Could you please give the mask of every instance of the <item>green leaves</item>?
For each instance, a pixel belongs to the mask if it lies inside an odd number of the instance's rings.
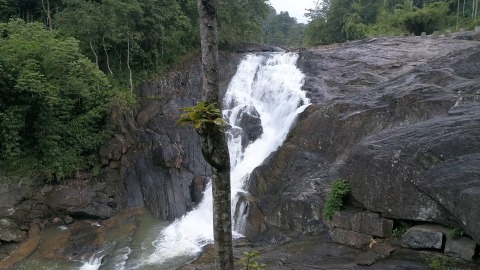
[[[260,270],[264,269],[266,265],[258,262],[259,257],[259,252],[257,251],[246,251],[241,254],[245,255],[243,257],[239,259],[239,263],[242,267],[241,270]]]
[[[194,128],[198,130],[207,125],[211,125],[217,128],[223,128],[226,124],[222,118],[222,114],[221,110],[215,107],[215,104],[209,104],[205,101],[199,101],[196,106],[192,107],[186,107],[181,110],[185,113],[182,113],[178,122],[181,125],[189,124],[193,125]]]
[[[341,210],[344,200],[351,190],[351,187],[348,181],[340,179],[337,179],[332,182],[331,189],[326,202],[324,206],[324,217],[329,220],[331,220],[335,211]]]
[[[98,147],[105,139],[107,134],[106,119],[111,100],[112,90],[105,76],[94,64],[81,54],[76,39],[60,37],[56,31],[47,31],[42,25],[15,20],[5,24],[0,24],[0,60],[0,165],[8,171],[6,173],[18,174],[19,167],[29,168],[21,171],[29,176],[35,175],[45,179],[62,179],[77,171],[89,167]]]

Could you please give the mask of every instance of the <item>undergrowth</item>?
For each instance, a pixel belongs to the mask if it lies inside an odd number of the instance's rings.
[[[351,187],[348,181],[340,179],[337,179],[332,182],[331,191],[328,196],[324,208],[324,216],[327,220],[331,220],[335,211],[341,210],[344,202],[344,200],[351,190]]]

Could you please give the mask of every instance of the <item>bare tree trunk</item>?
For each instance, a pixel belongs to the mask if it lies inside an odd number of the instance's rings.
[[[105,51],[106,61],[107,67],[110,74],[114,74],[113,73],[110,67],[109,61],[109,57],[108,52],[106,48],[105,41],[105,36],[102,36],[102,42],[104,53]]]
[[[460,0],[458,0],[457,3],[457,16],[456,29],[458,32],[459,26],[459,14],[460,4]]]
[[[475,8],[475,6],[476,0],[472,0],[472,15],[471,13],[472,20],[474,18]]]
[[[129,71],[129,81],[131,93],[133,93],[133,80],[132,71],[130,65],[130,34],[128,34],[127,37],[127,67]]]
[[[479,1],[477,0],[475,2],[475,9],[474,20],[478,19],[477,18],[478,6]]]
[[[465,8],[466,0],[463,1],[463,6],[462,17],[466,16],[465,15]]]
[[[230,171],[230,161],[227,142],[224,131],[213,124],[206,124],[198,132],[202,140],[202,153],[208,163],[212,166],[213,212],[215,254],[216,264],[215,269],[222,270],[233,270],[233,266],[231,210]],[[217,10],[215,0],[197,0],[200,20],[202,55],[203,87],[204,92],[207,103],[214,103],[218,105],[219,98],[218,39]]]
[[[93,46],[92,42],[90,41],[89,43],[91,50],[95,57],[95,63],[97,68],[99,68],[99,62],[97,53]]]
[[[46,0],[47,2],[45,6],[44,0],[41,0],[43,9],[46,14],[47,17],[46,22],[46,26],[50,29],[48,30],[53,30],[52,20],[51,13],[50,5],[49,0]]]

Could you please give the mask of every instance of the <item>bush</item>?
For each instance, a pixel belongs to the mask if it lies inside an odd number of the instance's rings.
[[[246,251],[242,253],[244,255],[241,259],[240,257],[239,263],[242,267],[241,270],[260,270],[264,269],[265,265],[266,264],[258,263],[259,253],[258,251],[252,251],[250,252]]]
[[[451,228],[450,230],[449,228],[448,234],[449,236],[454,237],[460,237],[465,235],[465,232],[463,230],[456,228]]]
[[[407,232],[407,228],[403,227],[404,226],[399,226],[401,227],[398,227],[394,229],[393,229],[392,233],[392,237],[396,238],[400,238]]]
[[[80,53],[78,41],[72,38],[62,38],[57,32],[46,30],[40,23],[26,23],[21,20],[15,20],[8,23],[0,23],[0,166],[4,169],[2,173],[8,176],[16,177],[20,174],[27,178],[59,180],[69,176],[75,172],[92,166],[96,161],[95,156],[98,148],[110,133],[107,128],[107,116],[112,94],[110,85],[106,77],[93,63]]]
[[[448,12],[448,6],[446,2],[439,2],[435,3],[429,4],[422,8],[406,14],[403,21],[405,28],[410,32],[416,33],[414,35],[419,35],[423,32],[430,34],[437,30],[440,30],[444,25],[444,21],[447,16]]]
[[[348,181],[340,179],[337,179],[332,182],[331,191],[328,196],[325,204],[323,213],[326,219],[331,220],[335,211],[340,211],[343,205],[344,200],[351,190],[351,187]]]

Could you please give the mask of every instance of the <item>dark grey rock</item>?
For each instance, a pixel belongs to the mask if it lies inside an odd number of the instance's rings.
[[[258,209],[265,215],[267,227],[301,230],[310,221],[322,222],[322,217],[316,209],[322,209],[332,180],[338,177],[347,179],[352,185],[352,196],[348,198],[348,202],[390,219],[434,222],[448,226],[461,227],[466,219],[466,232],[480,243],[478,204],[480,200],[475,187],[480,186],[475,179],[480,179],[480,168],[473,157],[480,148],[480,83],[480,49],[475,42],[442,38],[426,39],[409,37],[405,38],[382,38],[319,48],[302,52],[297,63],[306,75],[304,89],[312,103],[298,118],[285,143],[252,173],[248,190],[257,200]],[[294,215],[285,211],[293,203],[309,207],[297,208]],[[444,170],[442,178],[432,181],[442,167],[449,168]],[[445,170],[451,171],[452,175],[445,179]],[[437,186],[429,187],[429,181]]]
[[[54,186],[52,190],[45,194],[45,203],[50,209],[67,213],[71,215],[78,216],[106,219],[110,217],[114,214],[114,209],[109,205],[111,201],[106,194],[102,193],[103,188],[99,190],[92,186],[58,185],[59,186]]]
[[[248,146],[252,142],[259,138],[263,133],[263,129],[261,125],[261,121],[260,116],[257,111],[253,108],[246,108],[241,114],[241,118],[239,124],[243,131],[242,140],[242,147],[244,148]]]
[[[415,226],[409,229],[403,236],[401,240],[401,245],[404,247],[416,249],[441,249],[443,244],[444,235],[437,227],[418,225],[420,226]]]
[[[129,118],[122,122],[121,133],[105,147],[101,154],[102,157],[120,161],[108,170],[108,179],[121,179],[123,183],[114,187],[116,196],[115,202],[119,208],[135,208],[147,206],[157,218],[164,220],[173,220],[180,217],[190,210],[200,201],[210,173],[210,167],[203,158],[201,151],[199,137],[193,128],[176,124],[181,114],[181,108],[195,105],[202,97],[202,82],[200,57],[198,57],[182,64],[179,69],[171,72],[162,77],[145,84],[139,88],[139,96],[140,106],[134,119]],[[235,74],[237,66],[242,56],[238,54],[220,53],[219,60],[222,67],[220,74],[220,96],[225,93],[230,78]]]
[[[474,40],[478,40],[478,39],[480,36],[479,34],[472,31],[468,31],[466,32],[462,32],[454,33],[453,36],[454,39],[463,40],[469,40],[473,41]]]
[[[1,189],[0,192],[0,217],[7,217],[12,215],[15,210],[14,207],[21,203],[21,202],[25,197],[29,191],[29,189],[25,187],[14,187],[16,188],[6,189]]]
[[[379,255],[380,255],[381,258],[384,259],[390,256],[393,251],[395,251],[395,248],[392,246],[386,243],[376,243],[371,245],[370,250],[375,253]]]
[[[369,252],[358,254],[360,255],[356,256],[355,261],[357,265],[365,266],[369,266],[375,263],[382,258],[381,257],[381,256],[375,252],[369,251]]]
[[[355,212],[351,211],[336,211],[333,215],[330,224],[335,227],[350,230],[352,229],[352,224],[351,224],[355,214]]]
[[[477,246],[476,242],[468,238],[464,237],[447,237],[444,253],[449,256],[457,257],[468,261],[471,260],[475,253],[476,246]]]
[[[25,239],[26,235],[26,232],[22,231],[20,227],[14,220],[7,218],[4,218],[0,219],[0,241],[13,242],[19,242]]]
[[[370,244],[373,239],[370,235],[367,235],[352,231],[336,228],[332,230],[331,229],[330,235],[333,242],[341,244],[350,246],[361,249],[366,248]]]
[[[392,232],[393,226],[393,221],[388,219],[381,218],[379,214],[370,212],[358,212],[354,214],[354,215],[351,221],[351,230],[362,233],[385,238],[390,236]]]

